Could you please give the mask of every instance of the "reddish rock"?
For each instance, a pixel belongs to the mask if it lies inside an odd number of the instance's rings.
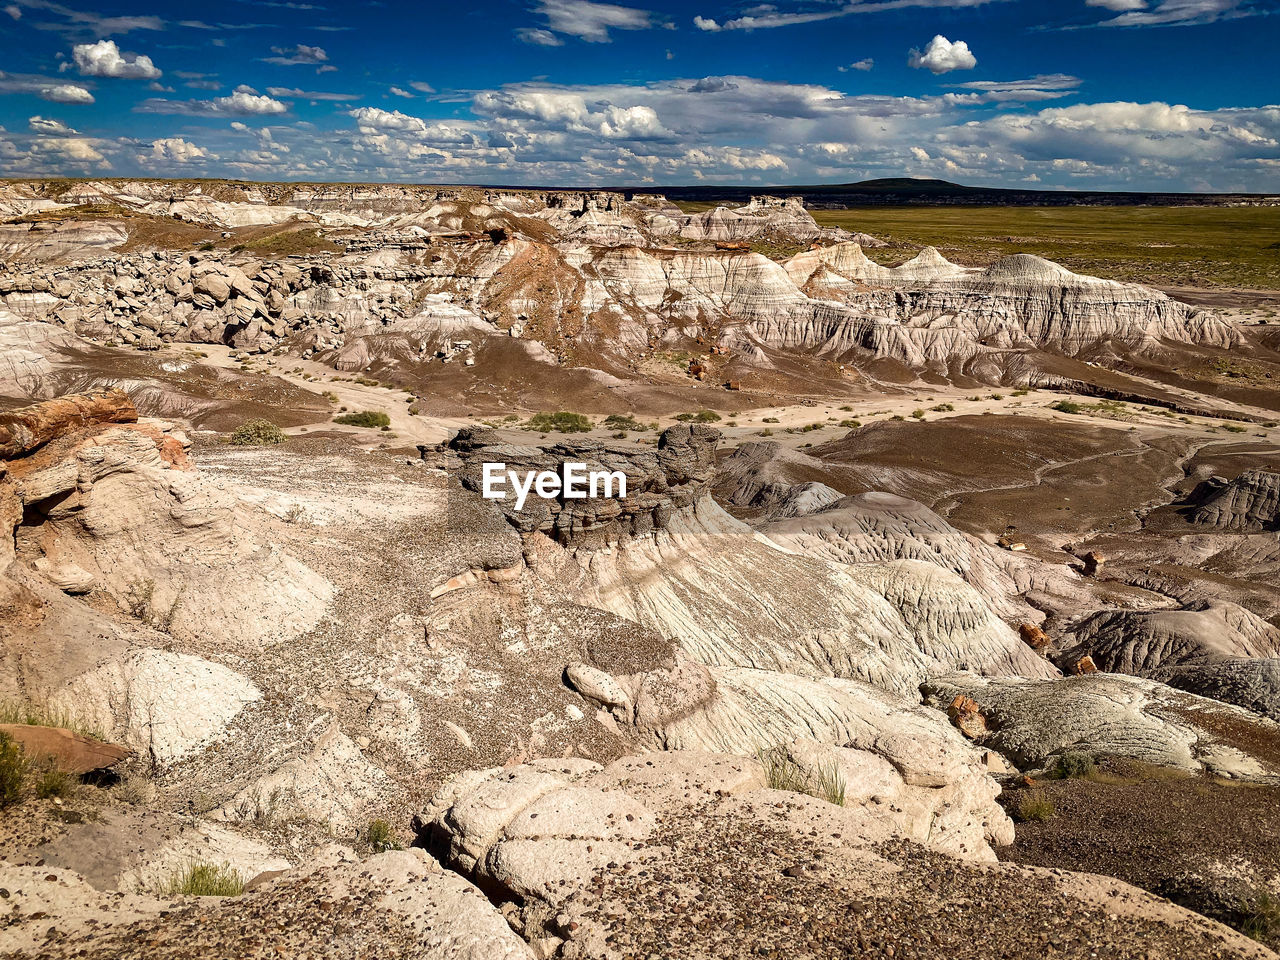
[[[1022,623],[1019,628],[1019,634],[1024,643],[1037,651],[1044,649],[1051,641],[1047,634],[1038,626],[1030,623]]]
[[[980,711],[978,704],[970,697],[959,693],[948,707],[947,713],[951,722],[969,739],[977,740],[986,736],[988,729],[986,721]]]
[[[1075,667],[1075,674],[1082,675],[1095,673],[1099,670],[1090,656],[1086,655],[1076,662]]]
[[[0,415],[0,459],[10,459],[27,454],[73,429],[94,424],[137,422],[138,414],[133,402],[123,390],[112,389],[101,393],[71,395],[33,405]]]
[[[1091,551],[1083,557],[1083,572],[1086,576],[1095,577],[1099,575],[1105,564],[1106,558],[1101,554],[1095,551]]]
[[[6,734],[22,747],[28,757],[34,759],[53,757],[59,769],[69,773],[79,775],[111,767],[132,754],[126,748],[79,734],[64,728],[19,724],[0,724],[0,733]]]

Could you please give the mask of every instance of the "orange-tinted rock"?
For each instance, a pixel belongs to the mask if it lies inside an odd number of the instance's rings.
[[[1098,669],[1090,656],[1086,655],[1075,663],[1075,673],[1078,675],[1090,674],[1098,672]]]
[[[1101,571],[1107,559],[1101,554],[1095,551],[1091,551],[1083,557],[1083,571],[1086,576],[1094,577],[1098,575]]]
[[[1019,628],[1019,634],[1024,643],[1038,651],[1048,646],[1051,641],[1047,634],[1038,626],[1030,623],[1022,623]]]
[[[138,414],[133,402],[123,390],[112,389],[101,393],[71,395],[33,405],[0,415],[0,459],[10,459],[27,454],[73,429],[94,424],[137,422]]]
[[[27,756],[33,760],[52,756],[60,770],[79,775],[111,767],[131,755],[131,751],[121,746],[79,734],[64,728],[19,724],[0,724],[0,733],[6,734],[22,747]]]
[[[960,694],[954,698],[947,711],[950,721],[969,739],[978,740],[987,735],[988,729],[985,718],[981,714],[978,704],[970,697]]]

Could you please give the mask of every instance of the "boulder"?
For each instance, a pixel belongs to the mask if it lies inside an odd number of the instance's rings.
[[[0,723],[0,734],[6,735],[19,744],[30,759],[52,758],[57,768],[71,774],[79,775],[110,768],[133,754],[129,749],[59,727]]]

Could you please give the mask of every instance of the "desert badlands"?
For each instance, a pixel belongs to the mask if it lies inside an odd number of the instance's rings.
[[[0,957],[31,958],[1271,957],[1280,943],[1280,361],[1280,327],[1022,254],[975,267],[818,221],[795,196],[690,209],[652,193],[138,180],[10,181],[0,187]]]

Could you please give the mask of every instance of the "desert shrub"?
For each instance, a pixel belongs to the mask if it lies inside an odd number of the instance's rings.
[[[391,850],[403,849],[389,822],[380,818],[370,822],[365,831],[365,842],[372,848],[375,853],[381,853]]]
[[[360,411],[341,415],[334,418],[333,422],[343,425],[367,428],[390,428],[390,418],[386,413],[379,411]]]
[[[769,437],[773,436],[774,432],[771,428],[767,427],[758,432],[758,435],[762,437]]]
[[[0,808],[12,805],[21,800],[26,771],[26,761],[23,751],[8,735],[0,733]]]
[[[761,421],[764,423],[771,424],[775,424],[780,423],[780,419],[776,417],[766,417]]]
[[[523,429],[540,432],[581,433],[589,432],[593,427],[592,421],[585,415],[578,413],[563,411],[553,413],[543,412],[534,415],[523,425]]]
[[[1053,774],[1060,779],[1085,779],[1092,775],[1097,769],[1096,758],[1087,752],[1071,751],[1062,754],[1057,758],[1053,768]]]
[[[1083,407],[1080,403],[1068,400],[1062,400],[1052,405],[1051,409],[1061,412],[1071,414],[1078,414],[1083,411]]]
[[[244,890],[244,879],[227,864],[219,865],[206,862],[193,862],[186,867],[175,871],[164,886],[161,892],[170,895],[230,897],[240,895]]]
[[[948,403],[941,403],[932,407],[931,410],[938,412],[950,412],[955,410],[954,404]]]
[[[893,421],[905,421],[905,417],[896,414],[889,418]]]
[[[921,409],[917,409],[912,412],[911,416],[918,420],[923,420],[926,414],[925,410]]]
[[[861,421],[856,419],[844,419],[839,424],[840,427],[850,429],[857,429],[862,425]]]
[[[1017,797],[1011,805],[1010,813],[1016,822],[1039,822],[1051,819],[1056,813],[1056,808],[1052,800],[1041,790],[1029,790]]]
[[[714,411],[708,409],[704,409],[695,413],[683,413],[676,415],[675,419],[684,422],[697,422],[702,423],[717,422],[722,419],[720,415]]]
[[[1014,390],[1012,395],[1018,397],[1027,396],[1031,392],[1027,389]]]
[[[843,405],[839,409],[844,412],[852,412],[854,408],[848,405]]]
[[[1246,432],[1246,427],[1234,424],[1224,424],[1224,429],[1229,432],[1234,433],[1241,433]]]
[[[231,435],[229,442],[234,445],[269,445],[281,443],[288,439],[286,434],[275,424],[265,419],[253,419],[240,424]]]
[[[1004,399],[1003,394],[995,393],[990,395],[990,399],[995,401],[999,401]]]
[[[648,425],[638,420],[631,414],[611,414],[604,419],[604,428],[620,431],[644,431],[650,429]]]

